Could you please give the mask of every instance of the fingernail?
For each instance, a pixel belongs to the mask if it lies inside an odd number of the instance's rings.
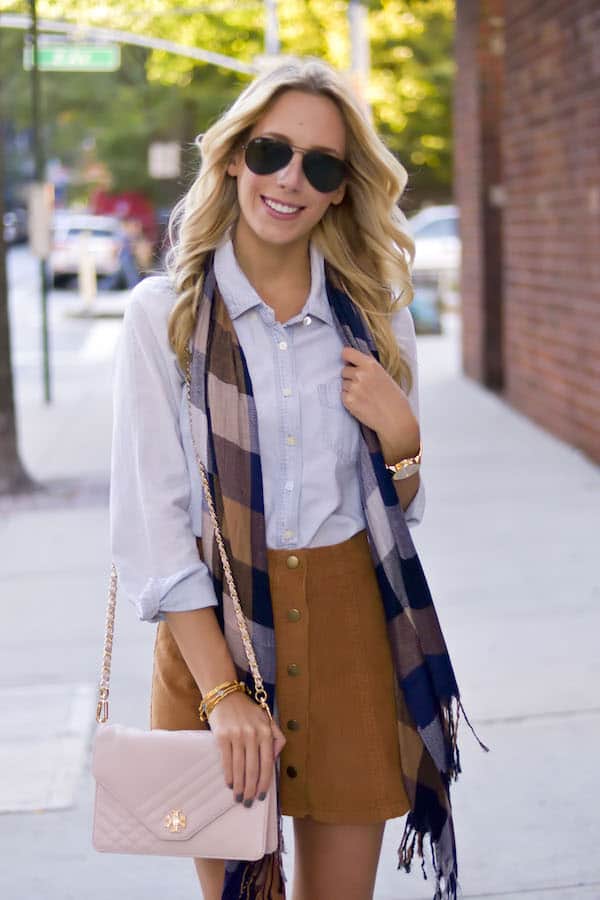
[[[264,801],[266,798],[266,792],[261,792],[260,794],[259,792],[258,798],[260,801]]]
[[[252,806],[253,802],[253,800],[252,799],[248,799],[244,801],[244,805],[246,808],[250,808]]]
[[[233,788],[233,784],[232,783],[227,785],[230,790],[234,789]]]
[[[235,801],[239,803],[241,803],[243,799],[243,793],[242,793],[235,795]]]

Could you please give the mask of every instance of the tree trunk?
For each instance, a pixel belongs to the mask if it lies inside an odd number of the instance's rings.
[[[2,104],[0,101],[0,495],[21,492],[34,489],[35,485],[26,472],[20,460],[18,450],[13,387],[8,302],[8,286],[6,264],[6,252],[3,221],[4,213],[4,175],[5,171],[4,148],[4,123],[2,115]]]

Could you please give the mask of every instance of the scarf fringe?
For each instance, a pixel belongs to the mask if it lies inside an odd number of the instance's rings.
[[[490,748],[488,747],[481,741],[472,725],[469,720],[460,699],[458,699],[458,707],[462,712],[466,722],[472,733],[482,749],[486,752],[490,752]]]
[[[267,854],[258,860],[246,862],[241,860],[231,874],[226,873],[225,884],[221,900],[275,900],[279,898],[285,900],[286,892],[285,887],[286,877],[283,866],[282,854],[286,852],[283,831],[283,819],[279,811],[279,799],[278,802],[278,847],[272,854]]]
[[[222,896],[223,900],[276,900],[276,898],[285,898],[285,876],[283,870],[280,849],[273,853],[267,854],[257,861],[239,862],[233,873],[226,877],[226,882]]]
[[[410,873],[416,844],[417,854],[422,861],[421,868],[424,880],[427,880],[423,848],[425,833],[417,830],[407,821],[401,843],[398,852],[398,869],[403,868],[405,872]],[[457,890],[458,884],[455,870],[443,872],[438,863],[435,850],[435,845],[430,836],[430,846],[432,863],[436,878],[434,900],[457,900]]]
[[[447,744],[449,759],[447,775],[450,782],[458,780],[458,776],[462,771],[458,741],[458,730],[461,711],[471,731],[480,746],[485,752],[489,752],[489,748],[481,741],[470,722],[459,696],[452,696],[447,704],[441,705],[441,720]]]
[[[458,697],[451,697],[449,703],[441,705],[441,720],[447,747],[448,757],[448,763],[447,774],[449,781],[456,781],[459,775],[462,771],[460,760],[460,753],[458,745],[458,730],[461,706]]]

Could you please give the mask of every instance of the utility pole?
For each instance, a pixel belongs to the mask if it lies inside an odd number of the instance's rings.
[[[36,0],[29,0],[31,20],[30,31],[32,46],[31,84],[32,104],[32,131],[34,148],[35,174],[39,196],[45,177],[45,164],[44,151],[40,126],[40,84],[38,62],[38,36]],[[39,266],[40,276],[42,323],[43,376],[44,388],[44,399],[47,404],[51,402],[51,392],[49,354],[48,297],[48,283],[46,262],[42,255]]]
[[[277,0],[265,0],[265,54],[268,56],[274,56],[278,54],[280,50],[279,27],[277,9]]]
[[[370,70],[370,47],[368,33],[368,9],[362,0],[348,0],[348,15],[351,49],[351,75],[355,90],[366,110],[370,112],[367,93]]]

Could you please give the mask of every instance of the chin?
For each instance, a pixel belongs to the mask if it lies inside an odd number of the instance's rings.
[[[293,244],[304,240],[308,241],[312,228],[308,230],[305,227],[297,229],[291,229],[284,226],[279,226],[275,223],[268,223],[268,227],[254,226],[250,223],[250,228],[254,233],[262,242],[278,246],[284,246],[288,244]]]

